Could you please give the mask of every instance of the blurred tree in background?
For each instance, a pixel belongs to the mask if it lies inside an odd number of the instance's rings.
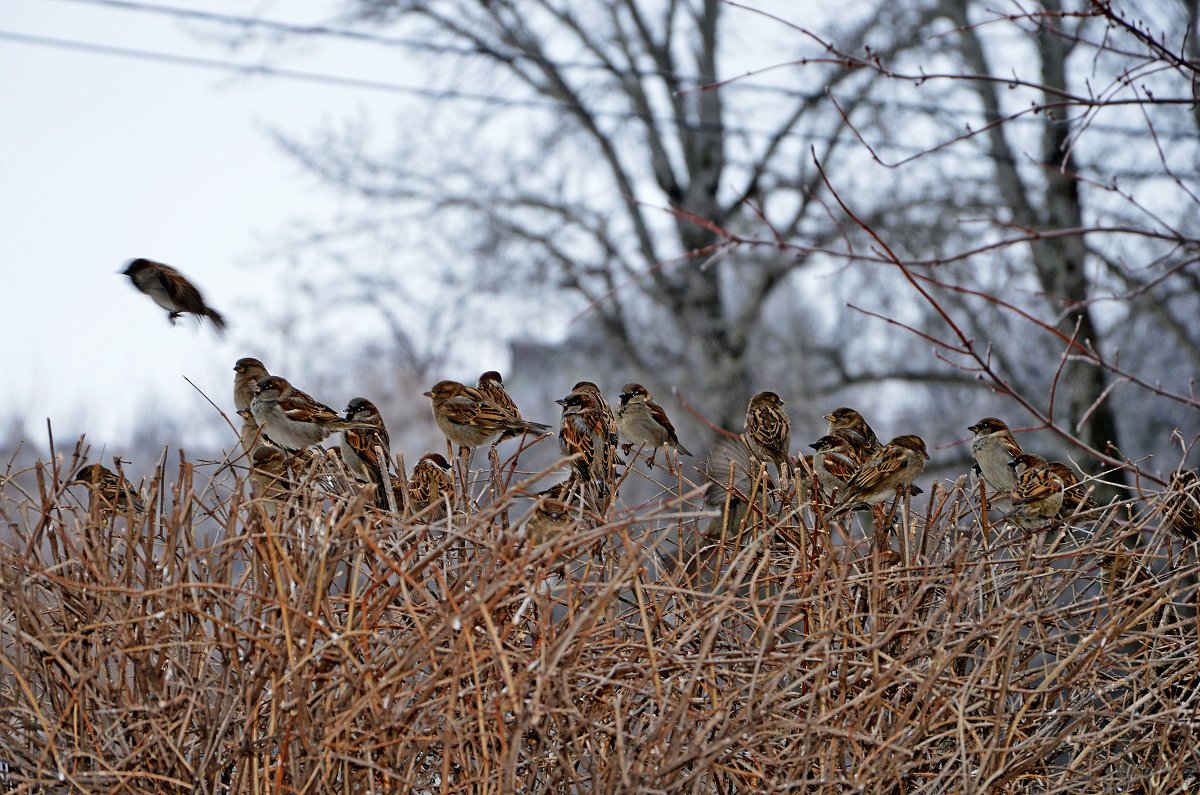
[[[335,282],[350,301],[365,296],[387,318],[402,368],[428,382],[445,373],[451,355],[415,357],[416,340],[534,338],[517,385],[591,362],[603,387],[641,379],[664,399],[673,385],[715,423],[738,429],[748,394],[771,387],[786,397],[801,440],[817,436],[821,413],[850,401],[878,420],[883,435],[914,428],[941,445],[964,438],[969,421],[996,412],[1017,426],[1045,427],[1113,459],[1169,450],[1171,428],[1188,430],[1197,405],[1191,382],[1200,359],[1197,128],[1196,0],[1114,4],[1052,1],[1008,6],[953,0],[856,4],[772,5],[772,11],[713,0],[358,0],[346,4],[344,23],[423,41],[422,81],[434,84],[439,99],[403,111],[391,145],[359,126],[280,136],[281,143],[328,182],[370,202],[361,226],[432,259],[417,277],[399,277],[386,256],[372,263],[346,257]],[[396,305],[435,320],[420,334],[397,320]],[[336,250],[338,239],[308,240]]]

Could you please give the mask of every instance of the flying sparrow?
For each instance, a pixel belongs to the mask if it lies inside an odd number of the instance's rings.
[[[829,423],[827,434],[843,438],[851,444],[860,460],[865,461],[880,449],[881,445],[875,433],[860,413],[850,407],[840,407],[824,417]]]
[[[80,468],[67,485],[81,484],[87,486],[90,494],[89,510],[98,499],[100,513],[107,516],[119,512],[127,512],[132,506],[133,512],[142,513],[146,508],[140,495],[124,477],[113,472],[103,465],[96,463]]]
[[[622,447],[627,455],[634,445],[648,447],[652,451],[648,466],[652,467],[657,448],[669,445],[685,455],[693,455],[679,441],[674,427],[661,405],[654,401],[646,388],[638,383],[630,383],[623,386],[619,396],[620,406],[617,412],[618,431],[629,441]]]
[[[784,402],[775,392],[766,391],[753,395],[748,405],[743,436],[752,455],[759,462],[774,463],[779,473],[782,488],[787,488],[790,464],[789,452],[790,442],[790,420],[784,409]]]
[[[822,490],[829,499],[833,500],[862,464],[858,459],[856,448],[844,437],[827,434],[810,445],[815,451],[812,468]]]
[[[864,503],[870,505],[881,503],[891,499],[899,492],[910,493],[913,482],[924,470],[925,462],[930,458],[923,440],[915,435],[903,435],[894,438],[881,448],[862,465],[847,482],[844,489],[834,504],[829,516],[833,517]]]
[[[1200,483],[1195,472],[1188,470],[1178,470],[1172,474],[1168,492],[1161,506],[1161,511],[1169,529],[1178,536],[1186,541],[1195,540],[1200,534]]]
[[[331,408],[314,400],[292,387],[287,380],[279,376],[270,376],[255,383],[251,411],[269,442],[288,450],[300,450],[320,443],[327,437],[337,432],[354,429],[370,430],[376,427],[372,423],[344,420]]]
[[[1055,518],[1063,504],[1064,483],[1041,456],[1029,453],[1023,453],[1012,460],[1008,465],[1016,475],[1016,484],[1011,492],[1012,510],[1009,516],[1015,524],[1024,529],[1031,530],[1041,528]]]
[[[995,497],[998,502],[1005,502],[1012,489],[1016,486],[1017,475],[1009,465],[1015,457],[1022,455],[1023,451],[1006,424],[998,418],[987,417],[968,427],[974,434],[971,444],[972,455],[975,461],[975,468],[990,489],[995,493]]]
[[[190,313],[199,318],[209,318],[218,332],[223,333],[227,325],[221,314],[206,304],[199,290],[178,271],[168,265],[141,258],[132,261],[122,273],[128,276],[137,289],[151,298],[161,307],[168,310],[168,319],[174,325],[177,318],[184,313]]]
[[[340,446],[342,458],[347,468],[357,481],[374,484],[376,505],[385,510],[389,508],[385,488],[385,477],[389,477],[390,463],[390,442],[382,417],[374,404],[366,398],[356,397],[351,400],[345,410],[345,420],[368,423],[371,428],[350,429],[343,431]]]
[[[590,391],[586,390],[573,391],[565,397],[555,401],[563,408],[558,435],[560,450],[564,457],[580,456],[570,464],[575,477],[581,482],[592,484],[596,489],[600,504],[604,506],[611,487],[613,469],[611,464],[613,452],[606,420],[600,405]]]
[[[1051,461],[1046,464],[1050,469],[1064,483],[1063,501],[1057,516],[1061,518],[1070,517],[1078,511],[1085,512],[1095,509],[1097,505],[1088,487],[1080,481],[1079,477],[1073,469],[1061,461]]]
[[[438,453],[426,452],[414,467],[407,485],[407,497],[409,509],[413,512],[430,521],[438,521],[447,515],[446,503],[448,498],[452,500],[454,495],[454,486],[450,466],[444,456]]]
[[[435,422],[450,442],[460,447],[473,448],[496,444],[507,435],[519,435],[525,432],[540,435],[549,432],[550,426],[523,420],[484,397],[479,390],[454,381],[444,380],[434,385],[424,396],[431,398]]]

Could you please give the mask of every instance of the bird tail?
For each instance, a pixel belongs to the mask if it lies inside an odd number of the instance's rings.
[[[214,309],[208,308],[205,313],[205,316],[207,316],[219,334],[224,334],[227,327],[227,323],[221,314]]]
[[[693,457],[693,453],[683,446],[676,441],[673,445],[679,453],[681,453],[686,456]]]
[[[541,423],[527,421],[523,421],[520,427],[524,430],[534,434],[545,434],[551,432],[551,426]]]

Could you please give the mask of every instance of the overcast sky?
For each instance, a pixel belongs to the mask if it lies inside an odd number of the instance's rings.
[[[18,415],[40,436],[45,417],[53,418],[60,439],[86,431],[93,440],[126,437],[146,411],[185,415],[211,411],[184,375],[225,406],[235,358],[258,354],[270,364],[293,356],[253,310],[256,294],[269,290],[274,306],[287,303],[287,289],[280,289],[282,262],[262,262],[275,234],[339,213],[339,196],[325,189],[278,149],[266,132],[273,126],[301,132],[342,116],[362,116],[382,104],[393,110],[402,95],[313,82],[230,73],[14,40],[13,34],[370,79],[395,74],[402,52],[370,45],[293,39],[273,44],[259,40],[234,50],[224,41],[233,29],[107,5],[102,0],[5,0],[0,6],[0,92],[0,210],[5,289],[0,290],[0,315],[9,334],[0,377],[0,419]],[[230,320],[231,332],[224,341],[189,320],[171,328],[163,312],[116,273],[135,256],[156,259],[180,268]],[[306,0],[247,3],[224,0],[189,3],[161,0],[156,5],[262,16],[304,24],[332,20],[333,3]]]

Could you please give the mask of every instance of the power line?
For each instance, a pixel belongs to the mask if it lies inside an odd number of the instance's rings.
[[[391,47],[397,47],[443,55],[484,56],[509,61],[525,61],[540,64],[548,63],[547,59],[519,51],[437,44],[424,40],[405,37],[397,37],[320,24],[305,25],[255,17],[221,13],[197,9],[172,7],[138,0],[59,0],[68,2],[217,23],[246,28],[253,27],[287,34],[341,38]],[[698,86],[702,83],[698,78],[656,70],[615,70],[603,64],[592,62],[565,60],[554,60],[555,68],[600,71],[622,77],[668,77],[682,83]],[[781,87],[747,85],[742,87],[775,92],[798,93]]]

